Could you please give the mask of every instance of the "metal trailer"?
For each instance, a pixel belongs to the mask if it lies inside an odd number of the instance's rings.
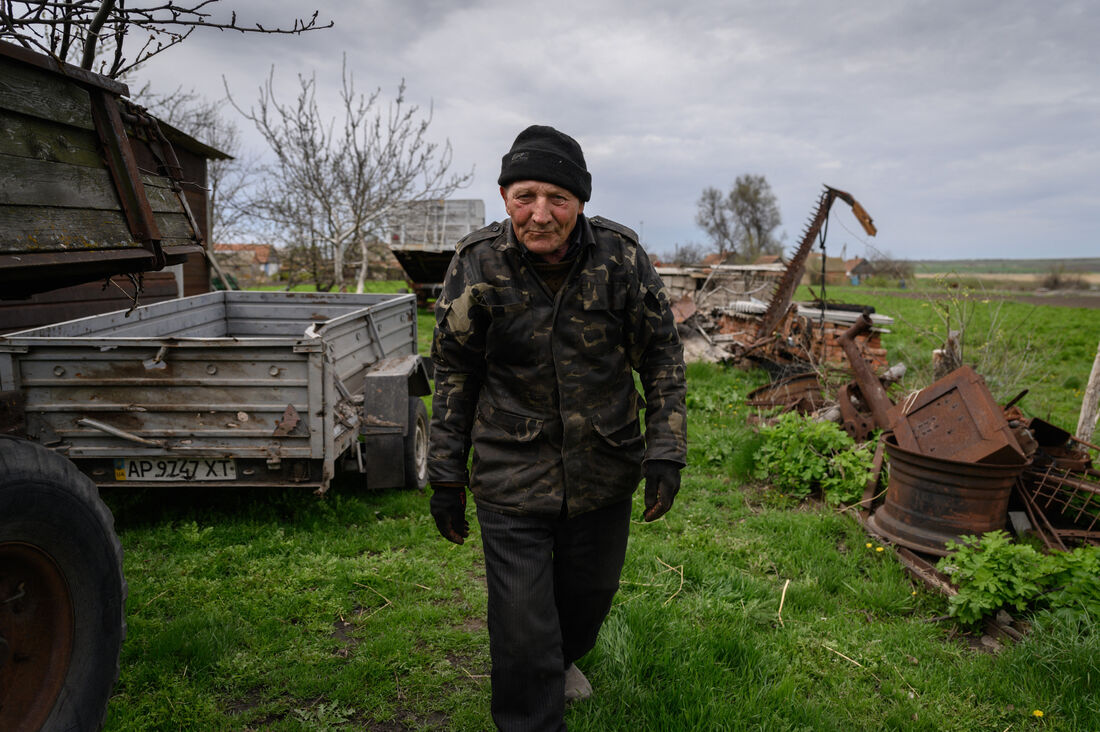
[[[447,269],[458,241],[468,234],[485,226],[485,203],[479,199],[432,199],[405,202],[394,209],[390,221],[390,248],[404,271],[412,289],[417,294],[420,305],[427,305],[428,299],[437,297]]]
[[[201,483],[212,486],[300,485],[324,493],[340,464],[365,474],[370,487],[422,487],[426,484],[427,416],[421,397],[431,391],[425,363],[417,354],[417,321],[414,295],[339,294],[222,291],[69,321],[0,337],[0,391],[17,394],[18,403],[9,405],[26,436],[64,455],[97,484],[176,487]]]

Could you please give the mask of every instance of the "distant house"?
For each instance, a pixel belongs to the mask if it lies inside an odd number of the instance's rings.
[[[730,252],[723,253],[719,252],[715,252],[704,257],[700,263],[700,266],[705,267],[711,267],[717,265],[728,264],[732,264],[735,258],[734,253]]]
[[[214,251],[219,263],[224,270],[242,284],[262,282],[272,279],[279,272],[280,266],[278,251],[272,244],[231,243],[214,244]]]
[[[783,264],[783,260],[781,255],[769,254],[762,254],[756,258],[753,264],[760,265]]]
[[[845,261],[839,257],[825,257],[825,275],[824,279],[826,285],[843,284],[847,281]],[[822,281],[822,254],[813,251],[807,258],[802,283],[810,285],[820,285]]]
[[[859,257],[845,261],[845,273],[848,279],[854,284],[858,284],[863,281],[868,277],[876,274],[875,265],[870,261],[864,258]]]

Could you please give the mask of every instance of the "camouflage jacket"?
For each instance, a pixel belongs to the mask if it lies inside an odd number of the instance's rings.
[[[686,464],[685,368],[667,292],[633,231],[612,221],[579,216],[580,251],[562,288],[553,296],[532,268],[508,221],[492,224],[460,240],[436,304],[436,327],[432,349],[436,384],[430,433],[429,478],[434,483],[468,483],[478,505],[507,514],[558,515],[565,501],[571,517],[629,497],[639,483],[643,459],[661,459]],[[639,423],[639,409],[646,407],[645,437]],[[639,374],[645,399],[636,390],[633,371]],[[467,454],[473,448],[472,471],[467,476]]]

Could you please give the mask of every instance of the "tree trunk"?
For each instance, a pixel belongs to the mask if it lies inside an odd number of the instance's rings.
[[[369,268],[368,253],[368,247],[365,239],[359,241],[359,246],[362,259],[358,269],[356,287],[356,292],[362,294],[365,290],[365,281],[368,275]]]
[[[939,380],[958,368],[962,365],[961,344],[961,332],[951,330],[942,348],[933,351],[934,380]]]
[[[1083,397],[1082,406],[1076,432],[1077,439],[1087,442],[1091,442],[1100,412],[1100,345],[1098,345],[1097,354],[1093,364],[1087,386]]]

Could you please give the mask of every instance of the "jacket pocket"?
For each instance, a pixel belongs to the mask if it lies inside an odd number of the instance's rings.
[[[630,448],[645,442],[640,427],[640,422],[635,415],[627,424],[622,424],[621,419],[608,419],[595,415],[592,420],[593,427],[597,434],[609,445],[616,448]]]
[[[530,442],[537,438],[542,432],[544,423],[542,419],[517,414],[486,405],[478,410],[478,416],[479,420],[498,429],[503,432],[511,439],[518,442]]]
[[[544,435],[544,423],[542,419],[518,414],[483,404],[479,408],[471,436],[473,444],[473,461],[470,486],[475,498],[496,506],[522,512],[541,502],[560,507],[562,493],[559,451],[554,450]],[[556,494],[558,499],[547,498]]]
[[[593,432],[582,454],[575,455],[574,459],[583,461],[572,465],[572,471],[586,487],[584,491],[592,491],[594,495],[626,495],[637,486],[641,473],[641,463],[644,456],[645,442],[636,414],[625,414],[621,412],[617,414],[594,415],[591,419]]]

